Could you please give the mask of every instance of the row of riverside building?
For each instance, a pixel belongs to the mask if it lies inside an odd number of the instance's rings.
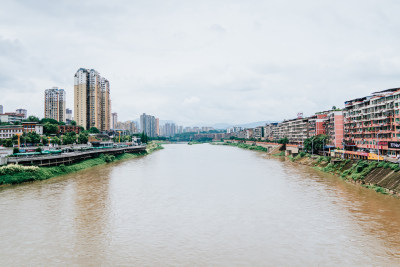
[[[310,117],[304,117],[300,114],[297,118],[283,121],[278,123],[272,123],[262,126],[250,129],[237,129],[227,133],[227,137],[233,136],[247,139],[251,138],[269,140],[278,140],[287,137],[290,143],[302,148],[305,139],[321,134],[327,135],[329,139],[325,148],[336,148],[354,151],[359,151],[377,153],[391,157],[397,157],[400,153],[400,88],[394,88],[372,93],[370,95],[346,101],[344,108],[318,112]]]

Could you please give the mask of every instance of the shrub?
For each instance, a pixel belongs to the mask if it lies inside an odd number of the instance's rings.
[[[115,156],[114,155],[110,155],[106,154],[105,156],[104,154],[104,158],[105,162],[109,163],[115,160]]]
[[[302,157],[306,156],[306,152],[303,151],[301,152],[297,155],[301,158],[304,158]]]
[[[325,168],[324,166],[323,171],[326,172],[331,172],[335,171],[335,165],[331,163],[329,163]]]
[[[376,192],[384,194],[387,194],[386,190],[384,188],[380,187],[376,187],[375,190]]]
[[[364,169],[365,168],[369,166],[369,164],[368,163],[363,161],[359,161],[355,169],[356,173],[361,173]]]
[[[385,162],[383,161],[379,162],[379,163],[377,167],[379,168],[383,168],[385,166]]]
[[[15,147],[13,149],[13,154],[19,153],[19,148]]]
[[[13,164],[12,164],[1,167],[0,168],[0,175],[4,175],[8,174],[11,175],[16,173],[25,172],[35,172],[39,170],[39,167],[35,166],[25,166]]]
[[[66,171],[66,168],[64,164],[60,164],[62,165],[59,165],[60,170],[64,172]]]

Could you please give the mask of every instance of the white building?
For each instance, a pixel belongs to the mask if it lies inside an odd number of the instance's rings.
[[[34,132],[40,135],[44,134],[43,133],[43,126],[35,122],[22,122],[22,124],[20,125],[8,125],[0,126],[0,139],[6,139],[11,138],[15,135],[19,134],[20,135],[24,134],[22,133]]]
[[[22,114],[23,115],[23,119],[26,119],[27,117],[27,110],[25,109],[17,109],[16,112],[18,114]]]
[[[65,90],[63,89],[59,89],[58,87],[54,87],[51,89],[47,89],[45,90],[45,94],[44,117],[54,119],[61,122],[66,122],[66,97]]]

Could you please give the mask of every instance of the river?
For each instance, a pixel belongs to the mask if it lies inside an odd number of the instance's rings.
[[[400,200],[373,192],[304,166],[269,157],[264,153],[226,146],[173,144],[165,145],[165,149],[144,157],[99,166],[77,173],[38,182],[9,187],[0,189],[0,266],[51,266],[72,265],[95,266],[103,265],[126,266],[295,266],[338,265],[342,266],[389,265],[400,265]]]

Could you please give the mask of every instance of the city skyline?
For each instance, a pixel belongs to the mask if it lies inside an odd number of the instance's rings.
[[[113,101],[112,112],[118,112],[121,121],[137,118],[144,112],[185,125],[224,123],[239,124],[253,121],[289,119],[299,112],[310,115],[313,111],[333,106],[343,107],[344,100],[375,91],[398,87],[400,58],[396,54],[399,37],[393,33],[400,23],[396,17],[397,3],[391,0],[391,5],[378,5],[373,1],[365,1],[362,7],[355,1],[316,4],[312,1],[283,3],[272,1],[252,1],[241,3],[236,1],[171,4],[155,1],[149,5],[122,1],[110,3],[104,1],[96,2],[96,6],[85,4],[80,6],[80,11],[75,12],[76,3],[68,1],[53,3],[23,1],[5,4],[0,12],[3,19],[0,43],[3,52],[0,85],[8,111],[20,108],[20,101],[27,103],[24,107],[32,114],[42,116],[43,110],[34,104],[41,99],[43,89],[56,85],[67,90],[67,108],[73,108],[73,73],[80,67],[101,70],[112,83]],[[85,21],[90,27],[82,27],[80,21]],[[12,16],[18,9],[19,17]],[[47,32],[56,32],[50,38]],[[39,16],[42,20],[31,20]],[[94,7],[97,12],[89,12]]]

